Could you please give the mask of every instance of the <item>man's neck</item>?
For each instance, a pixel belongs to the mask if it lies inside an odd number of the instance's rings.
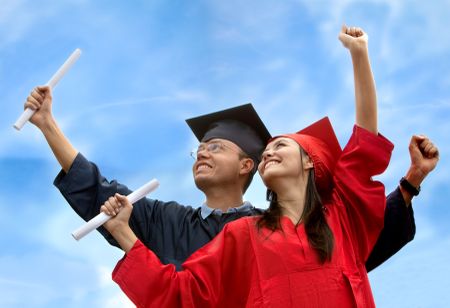
[[[241,191],[225,191],[211,191],[205,192],[206,198],[206,205],[211,208],[215,209],[219,209],[226,213],[228,208],[237,207],[241,206],[243,203],[243,197]]]

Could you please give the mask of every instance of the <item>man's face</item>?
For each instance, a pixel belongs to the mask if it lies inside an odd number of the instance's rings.
[[[238,146],[232,142],[224,139],[214,138],[205,143],[201,143],[198,148],[195,162],[193,166],[193,174],[196,185],[200,190],[204,191],[211,187],[218,186],[225,186],[229,184],[236,184],[239,176],[240,156],[242,152]]]

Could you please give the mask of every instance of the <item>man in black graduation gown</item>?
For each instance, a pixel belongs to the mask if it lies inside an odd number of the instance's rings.
[[[269,133],[251,105],[247,104],[237,107],[187,120],[188,124],[201,143],[196,154],[196,161],[193,167],[194,180],[198,188],[205,194],[206,200],[202,206],[198,207],[185,206],[174,201],[166,202],[144,198],[135,204],[130,221],[130,226],[139,239],[157,255],[163,263],[174,263],[179,270],[182,264],[190,255],[217,235],[226,223],[244,216],[259,215],[263,210],[255,208],[248,202],[243,202],[243,194],[250,183],[258,165],[261,152],[270,137]],[[59,128],[51,112],[51,94],[48,87],[39,87],[28,98],[26,106],[38,110],[31,120],[43,133],[62,169],[55,179],[54,183],[78,215],[87,221],[98,214],[103,203],[117,192],[127,196],[131,191],[124,185],[114,180],[109,182],[100,172],[97,166],[89,161],[75,149]],[[424,178],[435,166],[423,155],[415,155],[410,168],[401,185],[387,197],[387,206],[385,214],[385,226],[373,251],[366,265],[367,269],[371,270],[386,260],[414,238],[415,226],[411,200]],[[110,244],[117,246],[116,240],[101,226],[98,230]],[[416,141],[413,147],[417,150],[423,140]]]

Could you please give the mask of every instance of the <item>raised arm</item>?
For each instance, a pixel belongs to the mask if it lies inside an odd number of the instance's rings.
[[[370,64],[368,50],[368,36],[362,29],[355,27],[349,27],[343,26],[339,35],[339,38],[342,43],[350,52],[353,65],[355,88],[356,118],[356,123],[357,125],[370,131],[375,134],[378,134],[377,121],[377,102],[375,84]]]
[[[47,86],[41,86],[34,89],[27,98],[25,104],[25,108],[30,108],[36,111],[30,120],[30,122],[37,126],[41,131],[46,139],[57,160],[65,172],[69,170],[78,152],[62,132],[52,114],[52,96],[51,89]]]
[[[387,260],[414,238],[416,227],[415,228],[414,214],[411,207],[411,201],[414,195],[399,184],[399,187],[387,196],[384,223],[384,227],[366,263],[366,269],[369,271],[375,268]],[[439,152],[437,147],[425,136],[416,135],[412,137],[409,145],[409,149],[411,161],[410,167],[404,178],[414,187],[418,188],[429,173],[434,169],[438,162],[439,158]]]
[[[409,149],[411,164],[409,169],[404,177],[414,188],[418,189],[425,178],[437,165],[439,158],[439,153],[438,149],[431,141],[428,137],[421,135],[413,135],[409,145]],[[409,206],[414,195],[400,184],[400,189],[407,206]]]

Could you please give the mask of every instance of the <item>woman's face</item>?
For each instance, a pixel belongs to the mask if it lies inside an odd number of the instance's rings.
[[[273,184],[276,179],[282,178],[285,180],[290,178],[297,180],[305,175],[304,169],[312,168],[312,164],[310,160],[306,155],[302,158],[301,156],[300,147],[295,141],[289,138],[281,137],[269,143],[263,153],[261,162],[258,167],[258,170],[261,177],[266,186],[273,189]]]

